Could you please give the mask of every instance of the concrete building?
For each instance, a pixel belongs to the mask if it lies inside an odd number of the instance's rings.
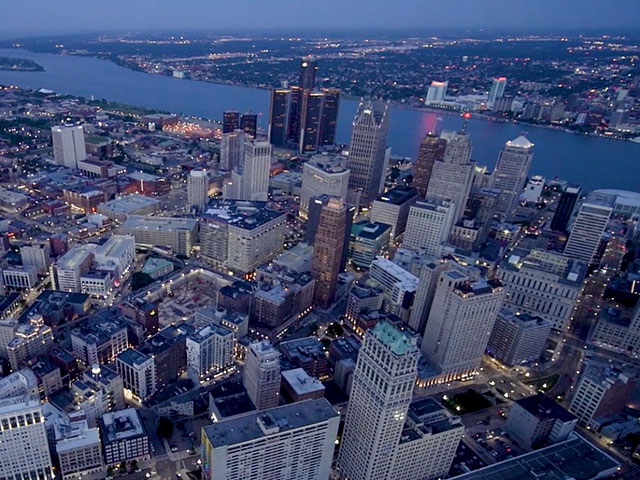
[[[134,408],[127,409],[108,413],[103,416],[100,422],[100,430],[102,439],[104,458],[106,465],[114,465],[124,462],[134,460],[147,460],[151,457],[150,442],[144,427],[140,413]]]
[[[382,254],[389,244],[391,227],[387,224],[364,221],[352,225],[350,234],[349,256],[353,265],[362,268],[369,268],[374,259]]]
[[[104,464],[102,454],[102,447],[100,439],[100,433],[98,428],[89,428],[86,420],[73,419],[67,423],[55,426],[56,438],[55,449],[60,466],[60,470],[63,480],[81,480],[82,476],[87,476],[104,471]]]
[[[372,263],[369,271],[370,279],[374,281],[383,289],[384,295],[384,310],[389,313],[396,315],[405,321],[408,321],[418,285],[419,280],[417,277],[393,262],[383,257],[378,257]]]
[[[97,210],[98,212],[120,223],[124,222],[129,216],[138,215],[144,216],[147,215],[152,215],[160,210],[160,201],[151,197],[135,194],[130,194],[99,204]]]
[[[14,266],[9,266],[2,269],[2,282],[4,286],[13,289],[21,290],[34,288],[38,282],[38,272],[37,267],[30,265],[25,265],[23,266],[18,265]]]
[[[244,149],[247,138],[246,134],[241,130],[233,130],[235,131],[226,132],[221,135],[220,144],[220,169],[227,171],[232,171],[235,167],[243,165],[244,161]]]
[[[117,280],[125,276],[135,259],[135,240],[133,236],[129,235],[111,235],[105,243],[94,249],[94,268],[100,271],[109,272],[113,279]]]
[[[93,254],[96,244],[84,244],[75,246],[62,256],[55,263],[51,265],[50,270],[52,287],[56,290],[61,290],[67,292],[81,292],[81,284],[80,279],[81,275],[89,271],[93,262]]]
[[[302,368],[295,368],[297,369],[286,370],[282,372],[282,386],[281,390],[283,398],[287,403],[291,402],[293,403],[308,400],[320,399],[324,397],[325,387],[318,379],[310,375]]]
[[[86,153],[84,133],[82,126],[55,126],[51,128],[53,143],[53,149],[55,162],[60,165],[73,169],[77,168],[77,162],[85,159],[87,155]]]
[[[130,348],[116,355],[115,365],[119,375],[123,381],[123,386],[129,394],[141,402],[145,401],[153,395],[157,389],[156,380],[156,365],[153,356],[144,354],[133,348]]]
[[[203,459],[203,479],[210,480],[324,480],[329,477],[339,422],[339,415],[325,399],[305,401],[257,412],[253,412],[222,420],[202,429]]]
[[[502,190],[496,209],[496,213],[506,216],[511,215],[517,206],[533,158],[534,150],[533,152],[534,145],[522,135],[517,138],[506,142],[505,148],[500,152],[493,175],[493,187]]]
[[[199,378],[203,378],[217,373],[227,368],[233,364],[235,345],[234,333],[231,329],[212,323],[192,334],[187,337],[186,342],[187,370]]]
[[[349,180],[349,171],[346,166],[347,162],[347,158],[340,155],[316,154],[303,165],[302,180],[300,195],[300,204],[299,215],[304,219],[308,218],[309,210],[309,203],[311,198],[322,195],[328,195],[338,197],[345,201],[347,200]]]
[[[449,270],[442,273],[438,282],[422,343],[422,350],[435,371],[433,381],[437,383],[446,382],[475,375],[479,367],[498,313],[504,299],[504,289],[498,280],[471,279],[457,270]]]
[[[71,385],[71,392],[73,396],[73,404],[76,409],[84,412],[88,425],[92,428],[97,426],[99,420],[105,413],[125,409],[124,390],[123,380],[116,371],[104,365],[96,364],[84,372],[80,378],[74,381]]]
[[[339,474],[352,480],[370,480],[386,478],[392,478],[396,456],[412,398],[414,385],[416,379],[419,351],[416,345],[416,338],[386,322],[381,322],[365,334],[364,342],[359,351],[337,464]]]
[[[455,209],[455,205],[451,202],[446,200],[426,198],[415,202],[410,209],[403,241],[403,248],[419,251],[423,251],[427,256],[440,257],[441,244],[446,241],[454,223]]]
[[[252,139],[246,141],[244,148],[244,160],[242,166],[236,166],[232,172],[231,182],[226,184],[223,193],[224,198],[228,200],[268,201],[269,176],[271,161],[271,144],[266,141],[261,141]]]
[[[278,404],[280,384],[280,354],[267,340],[250,344],[247,350],[244,369],[243,382],[248,394],[256,409],[261,410],[276,407]]]
[[[494,109],[498,100],[503,97],[507,81],[507,77],[497,77],[492,80],[492,83],[487,102],[487,109]]]
[[[98,364],[107,364],[115,360],[116,356],[128,348],[127,324],[121,318],[106,318],[99,316],[95,316],[82,321],[77,327],[71,329],[71,338],[72,352],[75,357],[86,366]]]
[[[566,440],[578,421],[577,417],[543,394],[539,394],[516,400],[512,405],[505,426],[509,433],[513,435],[524,444],[533,448],[538,448],[548,443],[554,444]]]
[[[120,229],[121,234],[133,235],[137,245],[170,247],[177,255],[190,256],[192,250],[195,243],[197,231],[197,220],[184,218],[156,217],[130,216],[122,225]]]
[[[373,202],[370,214],[370,221],[391,225],[390,240],[397,240],[405,231],[410,208],[419,197],[418,191],[414,188],[403,186],[398,186],[378,196]]]
[[[354,119],[347,166],[350,170],[349,181],[349,188],[359,200],[359,205],[369,205],[383,189],[388,161],[387,140],[389,125],[389,104],[382,104],[369,101],[361,101]]]
[[[45,275],[49,272],[49,268],[51,264],[51,259],[50,255],[51,251],[49,244],[33,244],[29,245],[24,245],[20,247],[20,252],[22,264],[25,266],[35,266],[39,275]]]
[[[327,358],[322,343],[315,337],[302,337],[304,338],[286,341],[279,344],[279,348],[282,354],[281,361],[282,365],[288,365],[293,368],[302,368],[310,375],[322,379],[326,378],[329,373]]]
[[[535,175],[528,180],[525,186],[524,191],[522,195],[522,200],[533,203],[538,203],[540,200],[544,189],[545,183],[544,177],[537,175]]]
[[[444,101],[447,91],[449,81],[437,81],[433,80],[428,88],[425,103],[428,106],[440,103]]]
[[[587,199],[580,207],[572,225],[571,232],[564,251],[565,255],[588,264],[592,262],[595,255],[608,222],[612,214],[613,210],[612,205],[608,202],[597,202]]]
[[[51,326],[45,325],[42,315],[34,314],[29,316],[27,323],[20,323],[14,331],[12,339],[7,345],[7,354],[12,370],[15,371],[25,364],[27,360],[45,355],[53,346],[54,342]]]
[[[550,227],[552,231],[562,232],[566,232],[576,204],[581,194],[581,186],[574,186],[568,185],[562,192],[552,219]]]
[[[417,189],[421,197],[425,197],[427,193],[427,189],[432,173],[434,163],[443,159],[446,146],[446,140],[440,138],[436,135],[432,133],[428,133],[422,140],[420,144],[416,160],[413,166],[413,179],[412,186]]]
[[[204,208],[208,200],[209,182],[210,181],[208,172],[203,170],[191,170],[187,178],[187,203],[189,207],[197,207],[199,212]]]
[[[517,314],[504,309],[499,312],[490,337],[487,351],[507,366],[511,366],[529,363],[539,359],[551,331],[551,323],[538,316],[533,316],[526,313]]]

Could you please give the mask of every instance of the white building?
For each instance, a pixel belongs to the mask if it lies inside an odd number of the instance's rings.
[[[187,203],[189,207],[197,207],[201,211],[205,207],[208,198],[209,184],[209,176],[207,171],[201,170],[191,170],[187,178]]]
[[[56,443],[55,447],[63,480],[80,480],[85,476],[104,471],[100,433],[98,428],[89,428],[86,420],[76,420],[72,419],[64,425],[56,425]],[[81,416],[84,412],[78,412]]]
[[[50,269],[52,285],[54,289],[69,292],[81,292],[81,284],[80,279],[81,275],[89,271],[93,261],[93,254],[96,244],[84,244],[75,246],[58,259],[55,264],[51,265]]]
[[[507,81],[507,77],[498,77],[493,79],[491,89],[488,96],[487,107],[488,109],[492,109],[495,105],[498,100],[503,97]]]
[[[30,265],[25,265],[23,266],[18,265],[6,267],[2,270],[3,284],[4,286],[15,289],[30,289],[35,287],[38,282],[37,267]]]
[[[129,391],[131,395],[138,399],[139,401],[143,401],[150,397],[156,390],[156,379],[155,362],[153,357],[142,353],[132,348],[129,348],[116,356],[116,368],[123,381],[124,388]]]
[[[232,171],[235,167],[244,165],[244,149],[247,136],[243,130],[235,130],[234,132],[224,133],[221,135],[220,146],[220,169],[227,171]]]
[[[232,330],[213,323],[186,337],[186,345],[187,367],[189,371],[194,373],[198,377],[204,377],[208,375],[212,375],[223,370],[233,364],[235,344],[234,334]]]
[[[414,275],[395,263],[383,257],[377,257],[372,263],[369,271],[370,279],[378,283],[383,290],[384,294],[384,310],[394,314],[406,321],[409,317],[413,298],[418,287],[419,279]]]
[[[202,442],[203,446],[203,479],[208,480],[327,480],[331,472],[331,466],[340,419],[339,415],[325,399],[314,399],[257,412],[253,412],[225,419],[203,428]]]
[[[446,382],[474,375],[479,367],[498,313],[504,299],[504,290],[498,280],[471,279],[457,270],[449,270],[442,273],[439,280],[426,326],[421,349],[435,370],[434,382]]]
[[[242,168],[242,183],[241,196],[237,199],[264,201],[268,200],[269,177],[271,162],[271,154],[272,148],[270,143],[266,141],[252,140],[246,141],[244,164]]]
[[[391,226],[390,238],[392,241],[402,235],[405,231],[410,208],[419,197],[418,193],[416,189],[404,186],[397,186],[380,195],[374,200],[370,213],[370,221],[386,224]]]
[[[0,478],[8,480],[30,480],[54,478],[44,418],[39,400],[28,396],[17,396],[0,400]]]
[[[24,245],[20,247],[20,252],[22,263],[24,266],[28,265],[36,267],[38,274],[45,275],[49,272],[49,267],[51,263],[50,252],[50,246],[47,244],[35,244],[31,245]]]
[[[131,408],[127,409],[108,413],[103,416],[100,422],[100,430],[102,438],[104,457],[106,465],[115,465],[124,462],[134,460],[140,461],[149,459],[151,455],[150,442],[142,421],[141,415],[138,410]]]
[[[97,247],[94,251],[94,259],[95,267],[99,270],[111,272],[113,279],[118,279],[124,276],[128,271],[135,259],[135,238],[131,235],[111,235],[105,243]]]
[[[167,217],[156,217],[130,216],[123,224],[120,229],[120,233],[134,236],[136,244],[150,246],[161,246],[170,247],[177,255],[190,256],[192,250],[195,243],[198,223],[195,219]]]
[[[247,350],[244,369],[243,382],[249,397],[258,410],[276,407],[278,404],[280,385],[281,381],[280,376],[280,353],[267,340],[250,344]]]
[[[448,81],[432,81],[427,91],[427,95],[425,101],[425,105],[429,106],[430,105],[440,103],[444,101],[447,91],[448,85]]]
[[[97,208],[98,212],[110,218],[119,222],[124,222],[129,216],[136,215],[151,215],[159,211],[161,203],[158,199],[142,195],[135,194],[131,194],[116,198],[107,202],[99,204]]]
[[[544,177],[537,175],[535,175],[528,180],[521,198],[523,201],[535,203],[539,202],[544,189],[545,183]]]
[[[604,203],[599,203],[591,202],[587,200],[581,205],[572,225],[571,232],[564,251],[565,255],[589,264],[591,263],[600,243],[601,239],[613,210],[612,205]]]
[[[403,248],[419,251],[424,251],[424,254],[433,257],[439,257],[441,252],[441,244],[447,240],[454,221],[455,211],[455,205],[451,202],[447,200],[427,198],[423,200],[419,200],[410,208],[403,240]]]
[[[349,171],[346,167],[347,158],[343,156],[339,156],[323,154],[319,154],[313,156],[310,160],[303,165],[302,180],[302,184],[300,194],[300,206],[299,215],[303,218],[308,218],[309,202],[312,197],[319,196],[324,194],[339,197],[345,202],[347,198],[349,179]]]
[[[544,348],[551,329],[551,323],[538,316],[532,316],[526,313],[516,314],[504,309],[499,312],[490,337],[487,350],[506,365],[511,366],[522,364],[538,360]]]
[[[53,147],[55,162],[60,165],[73,169],[77,168],[77,162],[83,160],[87,157],[86,151],[84,134],[82,126],[55,126],[51,128],[53,143]]]
[[[393,478],[395,460],[413,393],[417,372],[417,365],[420,354],[416,344],[416,338],[384,321],[379,323],[365,334],[364,341],[359,351],[342,438],[337,467],[339,474],[351,480],[372,480]]]
[[[496,213],[506,216],[511,215],[517,206],[518,200],[522,192],[534,153],[533,148],[535,145],[523,136],[517,138],[506,142],[505,148],[500,152],[493,175],[493,187],[502,190],[496,208]]]
[[[96,364],[84,372],[81,378],[75,381],[71,385],[71,392],[73,396],[73,404],[76,409],[84,412],[89,426],[93,428],[98,425],[98,421],[104,413],[117,410],[125,409],[123,380],[115,371],[104,365]]]

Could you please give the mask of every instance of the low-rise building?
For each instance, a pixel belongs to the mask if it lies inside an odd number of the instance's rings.
[[[125,221],[129,216],[136,215],[152,215],[160,210],[160,201],[151,197],[135,194],[131,194],[114,199],[103,203],[98,206],[98,212],[108,217],[121,223]]]
[[[325,387],[317,378],[310,376],[302,367],[290,370],[286,370],[281,373],[282,379],[282,395],[285,401],[290,402],[296,402],[314,399],[319,399],[324,397]]]
[[[103,447],[104,457],[106,465],[115,465],[125,461],[149,459],[151,454],[149,438],[146,432],[139,412],[133,408],[107,413],[103,415],[100,424],[100,429]]]
[[[120,318],[109,318],[105,315],[100,315],[83,320],[78,326],[71,331],[72,354],[86,366],[98,364],[106,364],[112,362],[119,353],[125,351],[128,347],[128,341],[127,324]]]
[[[159,217],[154,217],[136,216],[132,215],[124,222],[120,228],[120,233],[133,235],[137,245],[152,246],[163,246],[170,247],[177,255],[190,256],[192,250],[196,240],[197,230],[197,220],[185,218]]]
[[[310,375],[317,378],[322,378],[328,375],[328,361],[322,344],[317,337],[308,337],[299,339],[286,341],[279,344],[279,348],[283,357],[282,361],[289,364],[293,368],[302,368]]]
[[[21,266],[15,266],[5,267],[2,271],[3,286],[13,289],[21,290],[34,288],[38,284],[37,267],[32,265],[25,265]]]

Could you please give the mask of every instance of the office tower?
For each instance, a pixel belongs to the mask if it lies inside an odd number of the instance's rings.
[[[257,410],[263,410],[276,407],[278,405],[280,384],[280,353],[267,341],[262,341],[249,344],[247,349],[243,377],[243,382],[248,395]]]
[[[234,131],[222,134],[220,142],[220,169],[227,171],[232,171],[235,167],[242,166],[244,162],[245,148],[247,137],[246,133],[241,130],[234,130]]]
[[[448,136],[443,158],[434,162],[432,168],[426,195],[427,198],[446,200],[452,202],[454,210],[453,219],[454,224],[460,220],[464,214],[471,187],[474,170],[474,163],[470,160],[471,150],[471,144],[469,134],[465,131],[454,133]]]
[[[368,100],[361,101],[354,119],[347,167],[350,169],[349,188],[353,191],[359,193],[360,197],[359,204],[364,206],[370,204],[380,192],[383,185],[386,174],[387,139],[389,127],[389,105]]]
[[[501,190],[488,188],[484,188],[473,189],[469,197],[468,206],[470,217],[474,219],[478,222],[479,229],[477,241],[478,245],[482,245],[488,237],[495,215],[496,206],[500,197]]]
[[[424,257],[420,271],[419,280],[410,318],[408,322],[409,326],[421,335],[423,334],[432,305],[436,289],[436,283],[439,279],[441,273],[451,268],[449,261],[438,261],[434,258]]]
[[[621,412],[635,389],[637,381],[636,374],[632,369],[625,367],[617,368],[606,362],[600,362],[590,359],[583,367],[579,382],[576,387],[570,404],[569,411],[577,416],[580,424],[586,426],[595,418],[612,416]]]
[[[26,364],[27,360],[46,355],[54,345],[54,341],[51,327],[44,324],[44,320],[41,314],[35,313],[30,314],[26,323],[20,323],[14,331],[14,336],[7,346],[7,353],[10,364],[13,371],[17,370]]]
[[[587,265],[581,262],[570,259],[556,252],[541,250],[534,250],[516,249],[509,257],[501,262],[496,274],[504,286],[506,293],[504,307],[514,313],[526,313],[533,316],[539,316],[551,323],[552,329],[559,331],[567,328],[586,275]]]
[[[551,230],[558,232],[566,232],[570,220],[577,201],[581,194],[581,186],[567,186],[562,192],[550,225]]]
[[[304,90],[313,90],[315,87],[316,76],[318,68],[317,61],[306,59],[302,59],[300,64],[299,77],[299,86]]]
[[[327,480],[331,472],[331,466],[340,419],[339,415],[325,399],[313,399],[261,411],[255,411],[219,421],[202,429],[202,479],[207,480]]]
[[[569,237],[564,252],[567,256],[589,264],[591,263],[600,243],[601,239],[613,210],[610,202],[591,200],[588,198],[580,207],[573,223]]]
[[[446,95],[447,90],[448,86],[448,81],[432,81],[428,89],[427,94],[425,101],[425,105],[429,106],[429,105],[438,103],[443,102]]]
[[[537,203],[539,202],[544,189],[545,183],[544,177],[537,175],[533,175],[527,182],[525,186],[524,191],[522,195],[522,200],[526,202]]]
[[[37,268],[38,274],[44,275],[48,272],[51,263],[50,252],[51,250],[49,244],[34,244],[32,245],[24,245],[20,247],[20,252],[22,264],[26,266],[33,266]]]
[[[577,422],[577,418],[544,394],[538,394],[516,400],[512,405],[505,426],[506,430],[526,446],[534,448],[539,448],[548,442],[552,444],[564,441],[574,429]]]
[[[513,366],[535,361],[539,359],[551,330],[551,323],[539,316],[533,316],[526,313],[513,313],[503,308],[498,315],[489,340],[487,351],[507,366]]]
[[[187,203],[189,207],[196,207],[198,211],[202,211],[206,204],[208,199],[209,181],[209,176],[207,172],[203,170],[190,170],[187,180]]]
[[[432,172],[434,162],[443,159],[446,145],[446,140],[439,138],[436,134],[428,133],[421,141],[416,159],[413,168],[413,180],[412,185],[419,193],[423,198],[426,194]]]
[[[489,109],[493,109],[499,99],[503,97],[507,81],[507,77],[498,77],[493,79],[491,88],[488,96],[487,107]]]
[[[479,367],[498,313],[503,301],[504,291],[499,280],[472,279],[455,269],[443,272],[439,279],[426,326],[422,344],[422,350],[435,370],[434,382],[446,382],[474,375]]]
[[[0,478],[10,480],[43,480],[55,477],[50,456],[47,435],[45,428],[45,420],[39,400],[27,395],[5,398],[0,400],[0,472]]]
[[[117,355],[115,364],[119,375],[123,381],[123,387],[127,390],[129,395],[141,402],[146,400],[154,394],[157,388],[156,377],[156,365],[153,356],[144,354],[134,348],[130,348]]]
[[[291,100],[292,90],[287,88],[271,89],[271,95],[269,117],[269,129],[268,138],[271,144],[277,147],[283,147],[287,145],[289,128],[289,118],[291,114]]]
[[[73,396],[73,404],[76,409],[84,411],[89,426],[93,428],[97,426],[99,418],[105,413],[116,410],[120,410],[125,408],[123,379],[115,371],[104,365],[96,364],[84,372],[83,376],[71,384],[71,392]]]
[[[95,249],[96,245],[77,245],[66,253],[50,266],[52,287],[55,289],[70,292],[80,292],[81,288],[80,281],[80,276],[89,271],[93,261],[93,253]]]
[[[238,111],[232,110],[228,110],[223,112],[223,126],[222,133],[230,133],[240,128],[240,115]]]
[[[493,176],[494,183],[494,187],[502,190],[495,212],[504,216],[508,216],[512,214],[516,207],[526,179],[534,153],[533,149],[534,144],[527,140],[523,135],[513,140],[507,141],[504,149],[500,152]]]
[[[396,315],[404,321],[409,319],[410,312],[418,285],[418,278],[411,273],[395,263],[383,257],[378,257],[371,263],[371,267],[369,273],[370,279],[383,289],[384,295],[384,310],[389,313]]]
[[[240,115],[240,124],[239,129],[243,131],[246,134],[255,139],[257,131],[258,115],[252,112],[246,112]]]
[[[350,235],[349,256],[353,265],[362,268],[369,268],[374,259],[381,254],[389,246],[390,232],[391,226],[382,223],[372,222],[363,220],[352,225]]]
[[[313,245],[314,249],[312,264],[312,274],[316,282],[314,290],[314,302],[322,308],[328,308],[331,304],[335,295],[340,267],[344,251],[345,240],[348,210],[342,199],[338,197],[330,197],[322,208]]]
[[[210,324],[187,337],[186,342],[186,348],[187,368],[189,372],[200,378],[214,375],[232,365],[235,345],[235,341],[233,331],[225,327],[214,324]]]
[[[55,126],[51,128],[53,143],[53,149],[55,162],[68,168],[77,168],[78,161],[84,160],[87,156],[85,146],[84,132],[82,126]]]
[[[163,246],[171,248],[177,255],[181,255],[187,257],[191,254],[196,238],[198,222],[194,219],[171,217],[157,217],[131,216],[124,222],[120,228],[120,233],[125,234],[133,235],[137,245]]]
[[[87,318],[71,331],[71,343],[73,356],[86,366],[98,364],[107,364],[115,360],[115,356],[128,348],[127,322],[120,318],[111,316],[111,312],[107,310],[105,316],[97,315]]]
[[[315,91],[311,92],[303,91],[302,98],[300,124],[299,153],[311,152],[316,151],[321,143],[321,124],[324,101],[324,93]]]
[[[400,185],[395,187],[380,195],[373,202],[370,214],[370,221],[391,225],[390,240],[397,240],[405,231],[410,208],[419,197],[418,191],[414,188]]]
[[[299,215],[304,219],[308,219],[309,203],[311,198],[325,194],[338,197],[345,201],[347,198],[349,178],[349,171],[346,166],[347,161],[346,157],[337,155],[318,154],[314,156],[303,165]]]
[[[105,463],[111,466],[135,460],[137,461],[148,460],[151,455],[151,447],[149,437],[146,431],[140,412],[134,408],[128,408],[123,410],[108,413],[103,416],[100,422],[100,429],[103,447]]]
[[[310,245],[314,244],[322,212],[332,197],[328,195],[321,195],[321,196],[311,198],[309,204],[309,211],[305,234],[305,242]],[[347,260],[350,237],[349,233],[352,227],[353,218],[355,214],[355,207],[346,204],[347,212],[345,228],[344,244],[342,258],[340,264],[340,271],[344,270]]]
[[[340,90],[336,88],[324,88],[320,91],[324,94],[324,98],[322,111],[320,129],[320,145],[335,145],[335,137],[339,113],[340,99]]]
[[[440,245],[448,238],[453,223],[455,211],[455,207],[453,203],[447,200],[426,198],[423,200],[418,200],[410,208],[405,232],[402,247],[418,251],[423,251],[425,255],[433,257],[440,257]]]
[[[265,201],[268,199],[269,175],[271,164],[271,144],[266,141],[248,140],[245,145],[245,156],[244,165],[242,168],[242,190],[240,199],[254,201]]]
[[[87,421],[83,417],[83,412],[74,412],[68,415],[64,415],[64,420],[56,420],[54,425],[55,439],[55,450],[58,457],[62,478],[66,480],[77,479],[104,471],[104,465],[102,455],[102,448],[99,429],[95,427],[89,428]]]
[[[397,449],[401,438],[417,374],[417,363],[420,355],[416,345],[417,339],[405,331],[400,330],[384,320],[367,332],[358,355],[337,465],[337,469],[342,476],[351,480],[371,480],[391,478]]]

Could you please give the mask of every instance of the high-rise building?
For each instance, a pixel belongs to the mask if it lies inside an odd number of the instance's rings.
[[[153,356],[144,354],[133,348],[130,348],[117,355],[115,363],[118,373],[123,380],[123,387],[128,391],[130,396],[140,401],[144,401],[153,395],[157,389],[156,380],[156,366]]]
[[[413,168],[413,180],[412,185],[419,193],[423,198],[426,194],[432,172],[434,162],[443,159],[446,145],[446,140],[440,138],[436,135],[432,133],[428,133],[421,141],[416,159]]]
[[[487,351],[508,366],[518,365],[538,360],[544,348],[551,329],[551,323],[538,316],[533,316],[526,313],[518,314],[513,313],[508,310],[504,309],[499,312],[490,337]]]
[[[435,370],[433,382],[446,382],[474,375],[479,367],[504,296],[503,288],[498,280],[472,279],[455,269],[441,273],[426,326],[421,349]]]
[[[327,480],[331,472],[331,466],[340,420],[340,416],[324,398],[307,400],[266,410],[237,415],[202,428],[202,479],[207,480]]]
[[[403,240],[403,247],[418,251],[424,251],[425,254],[432,257],[440,257],[440,245],[448,238],[453,222],[455,211],[455,205],[451,202],[447,200],[426,198],[423,200],[419,200],[410,208],[405,232]]]
[[[24,245],[20,247],[20,252],[22,264],[26,266],[33,266],[37,268],[38,273],[42,275],[48,273],[51,262],[50,253],[51,250],[49,244],[33,244],[31,245]]]
[[[322,212],[324,208],[332,197],[328,195],[322,195],[320,196],[311,198],[309,202],[309,208],[308,219],[306,223],[305,242],[310,245],[314,244]],[[346,234],[344,238],[344,246],[342,258],[340,264],[340,271],[344,270],[347,260],[350,237],[349,233],[352,227],[353,218],[355,214],[355,207],[350,205],[346,205],[347,211],[345,230]]]
[[[245,143],[247,140],[247,135],[241,130],[233,130],[232,132],[224,133],[222,134],[220,142],[220,169],[227,171],[232,171],[235,167],[242,166],[244,162],[245,148]]]
[[[373,202],[370,214],[370,221],[391,225],[390,240],[397,240],[405,231],[409,212],[411,207],[419,197],[419,194],[415,188],[399,185],[385,192],[377,197]]]
[[[533,144],[523,136],[520,136],[514,140],[509,140],[500,152],[493,176],[493,186],[502,190],[496,206],[496,213],[506,216],[511,215],[515,209],[529,171],[533,157]]]
[[[489,109],[493,109],[499,99],[503,97],[507,81],[507,77],[498,77],[493,79],[491,88],[488,96],[487,107]]]
[[[387,139],[389,127],[389,105],[368,100],[361,101],[354,119],[347,167],[350,169],[349,188],[360,195],[359,205],[369,205],[381,191],[386,174],[387,158]]]
[[[51,128],[52,133],[54,157],[56,163],[64,166],[68,168],[77,168],[77,163],[87,157],[85,145],[83,126],[55,126]]]
[[[20,323],[15,330],[13,338],[7,345],[7,351],[8,357],[12,370],[15,371],[24,366],[27,360],[46,355],[54,344],[52,330],[50,326],[44,324],[44,320],[41,314],[34,313],[29,315],[27,323]]]
[[[261,341],[259,342],[251,343],[247,349],[244,369],[243,380],[247,393],[257,410],[262,410],[277,407],[279,399],[279,393],[281,381],[280,376],[280,353],[267,341]]]
[[[496,213],[506,216],[511,215],[516,207],[526,179],[534,155],[533,144],[522,135],[517,138],[506,142],[505,148],[500,152],[493,176],[494,187],[502,190],[496,209]]]
[[[70,292],[80,292],[81,288],[80,279],[81,275],[89,271],[93,261],[93,253],[95,249],[95,245],[77,245],[58,259],[56,263],[50,266],[52,287],[55,289]]]
[[[299,83],[300,87],[304,90],[313,90],[315,87],[316,77],[318,68],[317,61],[308,59],[302,59],[300,63],[299,78]]]
[[[303,91],[302,96],[300,122],[299,153],[311,152],[316,151],[321,144],[321,122],[323,113],[324,99],[324,93],[317,91]]]
[[[208,172],[201,170],[190,170],[187,180],[187,202],[189,206],[198,208],[198,211],[202,211],[207,202],[209,186],[209,177]]]
[[[325,194],[338,197],[345,201],[347,198],[349,178],[349,171],[346,166],[347,161],[346,157],[337,155],[317,154],[303,165],[302,180],[300,196],[300,206],[299,215],[304,219],[308,218],[310,198]]]
[[[0,400],[0,435],[2,439],[0,443],[0,478],[9,480],[42,479],[54,478],[45,424],[45,420],[39,400],[27,395],[7,398]]]
[[[97,364],[85,371],[82,377],[72,383],[71,388],[71,392],[73,395],[73,404],[76,409],[84,411],[87,422],[90,427],[96,427],[99,419],[105,413],[125,408],[123,379],[115,371],[104,365]]]
[[[551,230],[559,232],[566,232],[570,220],[572,216],[573,211],[581,193],[581,189],[580,186],[567,186],[562,192],[550,225]]]
[[[612,205],[604,201],[593,201],[588,198],[580,207],[571,228],[571,232],[564,251],[565,255],[589,264],[591,263],[595,255],[601,240],[603,233],[612,214],[613,210]]]
[[[448,200],[453,203],[454,212],[453,219],[454,224],[460,220],[464,213],[469,195],[474,171],[474,163],[470,160],[471,150],[471,144],[469,134],[465,131],[449,134],[442,160],[434,161],[426,193],[426,197],[435,199]]]
[[[256,201],[266,201],[268,197],[269,179],[269,175],[271,163],[271,144],[266,141],[248,140],[245,145],[245,157],[244,164],[242,168],[242,183],[240,195],[237,199]]]
[[[423,334],[434,297],[436,289],[436,283],[439,279],[442,272],[451,268],[449,261],[438,261],[434,258],[424,258],[421,265],[419,280],[414,302],[408,324],[412,328],[421,335]]]
[[[337,286],[338,276],[341,270],[341,264],[344,253],[345,237],[351,233],[346,230],[348,210],[342,199],[338,197],[330,197],[322,208],[313,245],[314,249],[312,264],[312,274],[316,282],[314,290],[314,302],[324,308],[329,308],[334,298]]]
[[[246,112],[240,115],[240,122],[239,129],[243,131],[246,134],[255,139],[257,131],[258,115],[252,112]]]
[[[425,101],[425,105],[429,106],[430,105],[439,103],[443,101],[446,95],[447,90],[448,86],[448,81],[432,81],[428,89],[427,94]]]
[[[226,110],[223,114],[223,126],[222,133],[230,133],[240,128],[240,115],[238,111],[234,110]]]
[[[417,364],[420,355],[417,346],[417,338],[385,321],[379,323],[365,334],[364,341],[358,355],[337,465],[340,475],[351,480],[370,480],[391,478],[397,452],[413,394],[413,390],[417,374]]]
[[[408,321],[419,279],[411,273],[395,263],[383,257],[378,257],[371,263],[371,267],[369,273],[371,279],[384,290],[384,310],[389,313],[396,315],[404,321]]]
[[[189,372],[194,374],[197,378],[203,378],[208,375],[213,375],[223,370],[232,364],[235,345],[235,341],[233,331],[225,327],[214,324],[210,324],[187,337],[186,342],[186,347],[187,367]]]
[[[340,90],[336,88],[324,88],[320,91],[324,94],[324,100],[321,118],[320,133],[320,145],[334,145],[335,141],[336,131],[339,113],[340,99]]]
[[[291,113],[291,100],[292,90],[287,88],[277,88],[271,90],[271,95],[269,117],[269,127],[268,138],[271,144],[277,147],[283,147],[287,145],[289,126],[289,120]]]

